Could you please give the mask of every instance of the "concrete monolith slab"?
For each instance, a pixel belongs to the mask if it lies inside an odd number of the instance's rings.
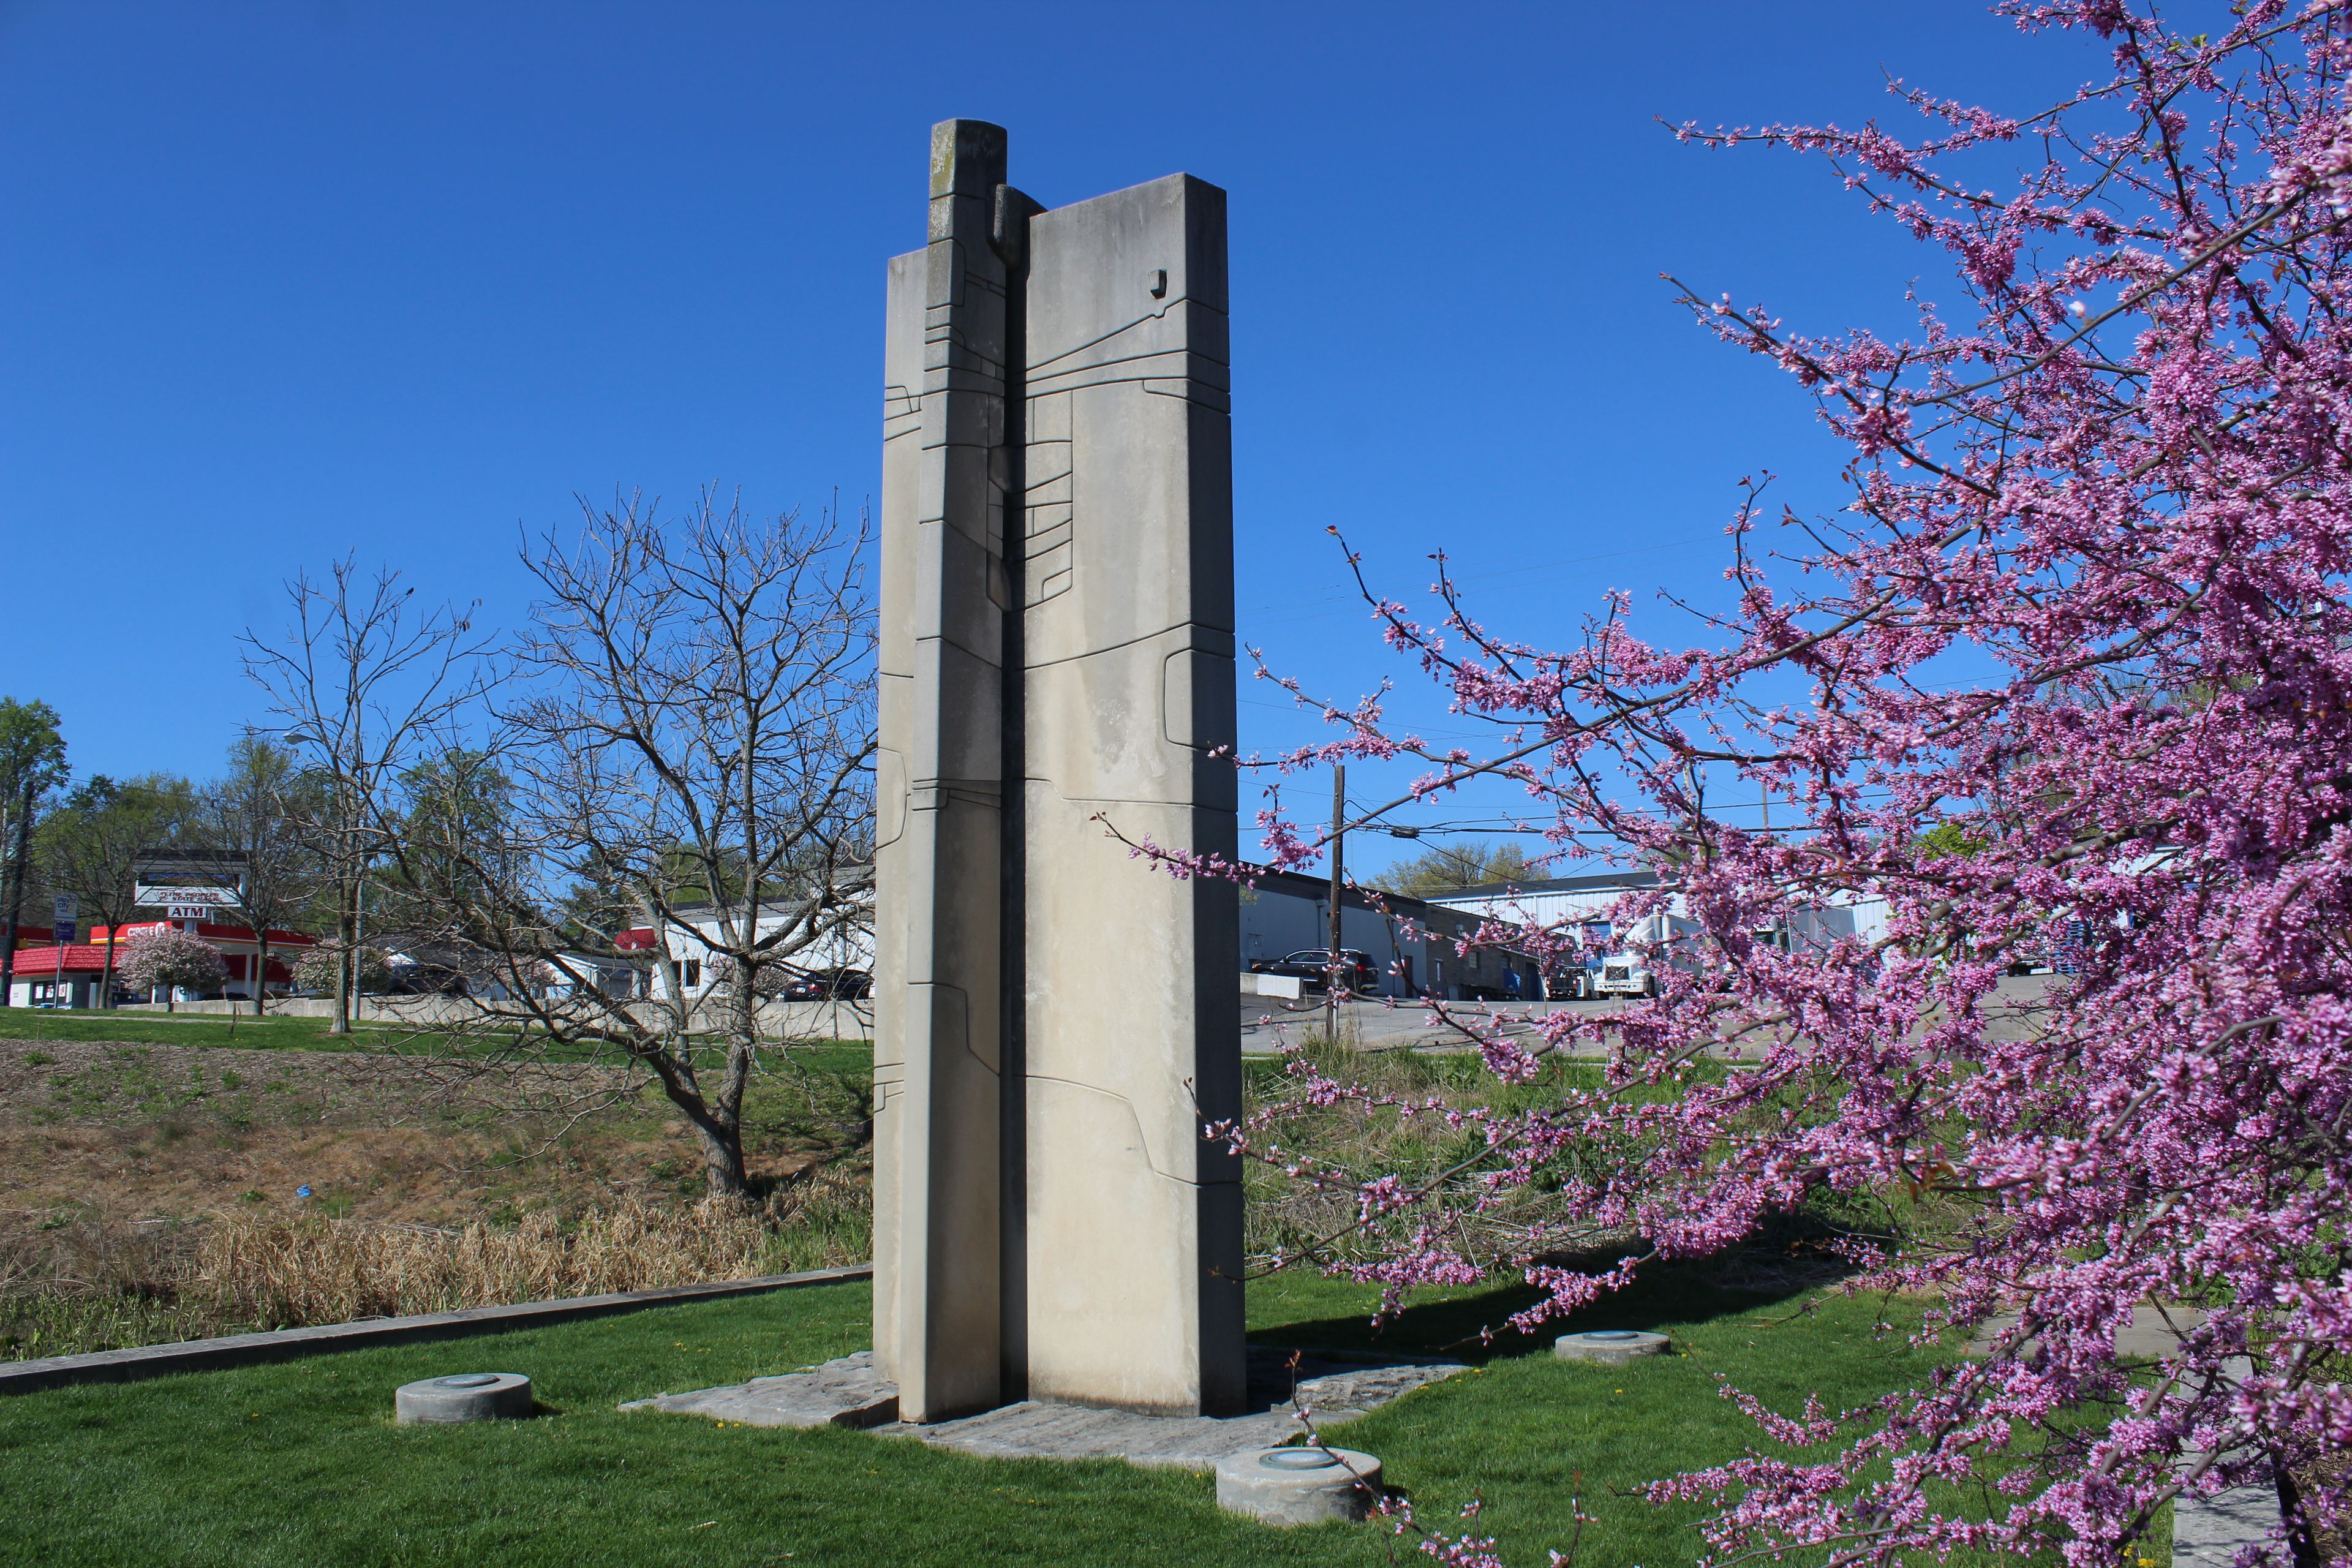
[[[1621,1367],[1641,1357],[1661,1353],[1669,1344],[1668,1335],[1650,1331],[1622,1330],[1598,1330],[1563,1335],[1554,1342],[1554,1353],[1559,1359],[1586,1362]]]
[[[475,1373],[452,1374],[405,1384],[395,1390],[395,1415],[397,1424],[455,1424],[529,1417],[534,1407],[533,1387],[528,1375],[508,1373]]]
[[[934,1420],[1002,1402],[1002,1039],[1004,706],[1007,268],[991,236],[1006,168],[1003,130],[979,121],[950,121],[933,129],[928,247],[890,263],[887,330],[877,756],[875,1350],[911,1419]]]
[[[1381,1462],[1370,1454],[1353,1450],[1288,1447],[1245,1450],[1219,1461],[1216,1470],[1216,1498],[1222,1509],[1271,1524],[1288,1526],[1363,1519],[1382,1489]]]
[[[1120,838],[1230,859],[1237,853],[1224,193],[1184,174],[1046,212],[1006,183],[1006,133],[980,121],[950,121],[932,134],[929,247],[890,262],[886,347],[877,883],[876,1360],[910,1423],[936,1423],[1032,1396],[1177,1415],[1236,1410],[1244,1393],[1239,1162],[1200,1136],[1203,1124],[1239,1116],[1238,894],[1225,880],[1177,881],[1130,858]]]
[[[1244,1379],[1240,1162],[1221,1144],[1202,1141],[1202,1121],[1239,1112],[1238,891],[1229,880],[1171,878],[1131,858],[1126,840],[1236,857],[1236,782],[1228,753],[1235,739],[1224,193],[1184,174],[1038,214],[1030,223],[1026,324],[1028,527],[1023,634],[1023,1062],[1027,1392],[1033,1396],[1179,1415],[1238,1409]]]

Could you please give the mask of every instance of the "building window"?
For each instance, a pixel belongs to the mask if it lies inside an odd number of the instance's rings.
[[[688,960],[683,963],[683,984],[688,990],[697,989],[700,985],[701,962]]]

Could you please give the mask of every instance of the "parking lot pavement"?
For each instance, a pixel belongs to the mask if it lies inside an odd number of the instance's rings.
[[[1349,1002],[1340,1008],[1339,1033],[1363,1050],[1470,1048],[1460,1030],[1437,1021],[1428,1002],[1375,998]],[[1325,1007],[1312,997],[1294,1002],[1244,994],[1241,998],[1244,1055],[1274,1055],[1284,1037],[1297,1039],[1324,1027]],[[2049,1025],[2054,1005],[2047,999],[2055,976],[2002,977],[1983,1006],[1988,1038],[2016,1039]],[[1522,1003],[1447,1003],[1446,1011],[1456,1017],[1498,1016],[1516,1022],[1506,1026],[1530,1033],[1542,1016],[1563,1011],[1587,1016],[1607,1016],[1632,1005],[1620,999]]]
[[[1339,1008],[1339,1033],[1365,1050],[1467,1048],[1462,1031],[1436,1019],[1427,1002],[1375,999],[1352,1001]],[[1245,1055],[1273,1055],[1285,1037],[1297,1039],[1324,1027],[1325,1009],[1320,1002],[1307,997],[1295,1003],[1245,994],[1242,1002],[1242,1047]],[[1555,1011],[1595,1016],[1618,1010],[1622,1002],[1545,1002],[1530,1003],[1445,1003],[1447,1013],[1460,1018],[1496,1017],[1517,1021],[1516,1027],[1532,1032],[1532,1021]]]

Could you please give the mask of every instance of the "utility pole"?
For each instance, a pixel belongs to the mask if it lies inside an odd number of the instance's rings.
[[[1341,964],[1344,857],[1346,812],[1344,764],[1335,764],[1330,839],[1330,874],[1328,901],[1328,934],[1326,1019],[1327,1037],[1336,1045],[1338,994]]]

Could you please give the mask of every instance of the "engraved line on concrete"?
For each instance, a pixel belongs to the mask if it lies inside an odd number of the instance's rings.
[[[1127,1113],[1135,1125],[1138,1142],[1152,1173],[1165,1180],[1188,1187],[1231,1184],[1223,1182],[1203,1184],[1200,1179],[1168,1171],[1153,1152],[1150,1141],[1130,1097],[1102,1086],[1049,1074],[1032,1072],[1025,1075],[1030,1081],[1054,1083],[1096,1094],[1116,1101]]]
[[[1196,384],[1210,393],[1230,398],[1231,387],[1217,378],[1167,369],[1159,374],[1131,371],[1130,367],[1145,364],[1149,359],[1177,356],[1141,356],[1135,360],[1066,373],[1069,378],[1060,384],[1060,391],[1072,392],[1134,384],[1182,383]],[[1106,373],[1096,376],[1096,370]]]
[[[1034,400],[1060,395],[1069,390],[1066,378],[1082,374],[1088,370],[1131,363],[1152,359],[1182,358],[1193,360],[1230,374],[1230,362],[1189,342],[1153,347],[1141,347],[1135,352],[1106,355],[1043,374],[1046,384],[1041,391],[1033,380],[1030,395]]]
[[[1187,620],[1132,638],[1057,658],[1034,662],[1024,667],[1030,670],[1045,669],[1132,647],[1168,637],[1176,632],[1198,628],[1231,640],[1234,635],[1231,629],[1216,626],[1213,623]],[[1233,651],[1188,644],[1189,647],[1229,658],[1234,658]]]
[[[1222,316],[1228,313],[1195,297],[1186,295],[1167,302],[1161,308],[1064,352],[1033,363],[1029,368],[1033,377],[1040,369],[1084,352],[1151,321],[1164,320],[1169,311],[1181,305],[1192,304],[1206,311]]]

